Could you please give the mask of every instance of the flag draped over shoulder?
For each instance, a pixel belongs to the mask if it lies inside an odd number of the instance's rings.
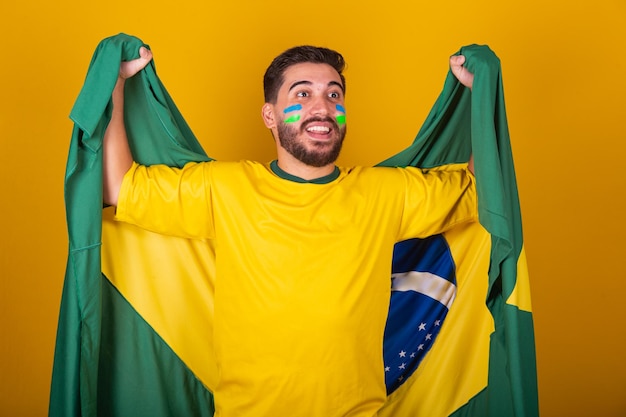
[[[379,164],[383,166],[416,166],[426,169],[436,169],[445,164],[466,162],[474,155],[479,207],[479,224],[459,227],[433,239],[437,242],[444,239],[454,260],[456,276],[454,300],[449,310],[439,314],[442,321],[425,335],[437,338],[430,352],[414,371],[408,370],[408,361],[400,362],[405,367],[380,416],[536,416],[538,411],[534,333],[518,196],[505,107],[500,61],[487,46],[469,45],[457,52],[466,56],[466,66],[475,76],[471,93],[449,71],[443,90],[411,146]],[[408,356],[408,351],[387,350],[389,340],[403,339],[403,330],[394,330],[394,323],[404,321],[405,333],[408,326],[406,309],[401,315],[395,309],[399,293],[393,290],[385,342],[385,357]],[[399,242],[394,253],[394,274],[402,256],[428,262],[424,254],[433,243],[421,241],[416,250],[408,247],[412,242]],[[414,312],[416,322],[412,333],[422,333],[419,326],[428,324],[425,313]],[[440,265],[445,256],[438,256],[430,265]],[[432,271],[432,266],[421,265],[414,269]],[[428,348],[428,342],[416,347]]]
[[[148,282],[162,280],[169,271],[156,269],[160,266],[155,257],[171,253],[198,243],[173,240],[168,248],[147,240],[143,247],[123,247],[124,239],[130,240],[129,246],[149,233],[138,231],[135,237],[126,229],[111,233],[118,238],[117,247],[104,246],[110,209],[102,211],[102,139],[111,114],[111,95],[118,76],[120,61],[137,58],[142,42],[134,37],[119,35],[102,41],[95,52],[84,85],[69,116],[75,123],[68,158],[65,185],[66,208],[69,239],[69,252],[58,327],[49,410],[49,416],[209,416],[213,414],[212,394],[164,339],[154,329],[154,325],[146,320],[103,272],[103,265],[118,251],[120,264],[137,268],[125,272],[139,281]],[[156,75],[154,63],[150,63],[141,73],[126,82],[126,119],[130,145],[135,159],[144,164],[164,163],[180,167],[189,161],[209,160]],[[201,250],[208,253],[195,268],[211,268],[211,242],[203,245]],[[171,325],[186,328],[184,319],[177,315]],[[145,255],[146,259],[129,263]],[[156,249],[150,252],[149,243]]]
[[[533,329],[517,193],[505,113],[499,60],[486,46],[468,46],[459,51],[467,57],[466,66],[476,75],[472,94],[449,73],[440,96],[412,145],[380,166],[417,166],[427,169],[443,169],[442,165],[464,162],[474,153],[478,188],[480,224],[466,225],[428,239],[414,239],[396,244],[392,274],[392,297],[384,344],[388,401],[379,416],[533,416],[538,414]],[[102,209],[102,139],[111,114],[111,94],[117,78],[120,61],[137,58],[141,40],[122,34],[101,41],[94,55],[84,85],[71,113],[74,127],[66,171],[66,206],[70,246],[57,337],[50,404],[50,416],[112,415],[187,416],[213,416],[212,388],[217,374],[212,341],[214,258],[213,242],[164,236],[113,220],[112,208]],[[154,60],[143,71],[127,81],[125,115],[129,141],[136,162],[147,165],[159,163],[180,167],[187,162],[209,160],[155,73]]]

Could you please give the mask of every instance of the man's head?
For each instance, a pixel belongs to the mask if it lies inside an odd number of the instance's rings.
[[[339,74],[345,95],[345,79],[342,72],[345,68],[345,62],[343,56],[339,53],[333,50],[327,48],[304,45],[291,48],[285,51],[275,58],[267,69],[265,73],[263,81],[265,102],[275,104],[279,90],[284,81],[284,73],[286,69],[294,65],[304,63],[309,63],[326,64],[332,67]]]
[[[345,64],[342,55],[329,49],[309,46],[301,46],[287,50],[275,59],[266,71],[264,79],[265,104],[263,108],[263,116],[266,126],[271,129],[277,143],[280,164],[282,155],[288,158],[294,158],[310,167],[323,167],[334,163],[339,154],[346,131],[344,102],[345,80],[342,74]]]

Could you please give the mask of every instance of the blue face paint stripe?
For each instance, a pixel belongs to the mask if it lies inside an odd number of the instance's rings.
[[[285,113],[287,113],[295,111],[302,110],[302,105],[300,104],[296,104],[291,106],[286,107],[283,111]]]
[[[341,106],[343,105],[337,104],[336,106],[336,110],[337,110],[343,113],[346,113],[345,107]]]

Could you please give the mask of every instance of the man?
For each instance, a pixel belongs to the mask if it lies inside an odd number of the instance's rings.
[[[466,165],[425,173],[415,168],[340,168],[334,165],[346,132],[344,98],[343,58],[333,50],[304,46],[287,50],[273,61],[264,77],[265,101],[261,115],[276,141],[277,159],[268,165],[247,161],[235,163],[216,162],[190,163],[180,170],[163,166],[143,167],[134,163],[127,141],[123,115],[125,80],[140,71],[153,56],[143,47],[139,59],[123,63],[113,95],[113,114],[104,139],[104,200],[117,207],[117,218],[156,232],[192,238],[214,239],[216,250],[214,338],[218,372],[217,385],[209,388],[215,393],[216,416],[374,416],[386,399],[382,358],[382,343],[390,292],[389,277],[393,245],[401,240],[438,234],[458,224],[476,220],[476,196],[473,176]],[[463,68],[464,57],[451,57],[453,74],[469,89],[474,76]]]

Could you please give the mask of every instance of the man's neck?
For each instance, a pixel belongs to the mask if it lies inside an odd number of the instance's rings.
[[[298,177],[308,181],[327,176],[333,173],[335,169],[335,164],[333,163],[320,167],[310,166],[296,159],[290,155],[286,156],[278,155],[277,162],[279,167],[285,172],[296,177]]]

